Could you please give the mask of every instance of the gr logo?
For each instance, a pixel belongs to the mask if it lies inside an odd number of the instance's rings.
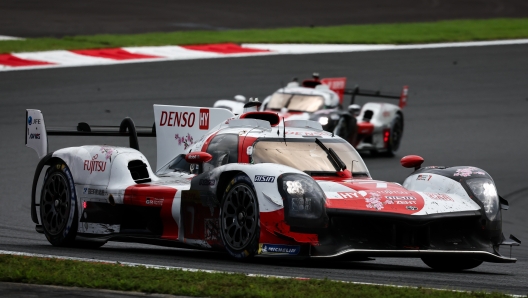
[[[210,116],[209,109],[200,109],[199,112],[199,129],[202,130],[208,130],[209,128],[209,124]]]

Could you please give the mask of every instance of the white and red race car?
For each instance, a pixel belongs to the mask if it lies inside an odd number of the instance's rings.
[[[264,99],[260,110],[273,111],[286,120],[313,120],[319,122],[324,130],[335,134],[350,142],[359,152],[369,152],[373,154],[379,153],[393,157],[399,147],[403,135],[404,121],[403,109],[407,103],[408,93],[408,87],[404,86],[400,94],[394,94],[377,91],[365,90],[358,87],[351,89],[346,89],[346,77],[320,79],[318,74],[314,73],[312,78],[299,83],[296,79]],[[234,100],[217,100],[213,106],[217,108],[225,108],[236,114],[242,113],[245,102],[245,96],[237,95]],[[368,102],[361,106],[355,103],[356,96],[363,96],[387,99],[399,99],[398,105],[384,102]],[[344,95],[351,95],[351,101],[347,108],[344,108]]]
[[[58,246],[81,246],[98,247],[109,241],[123,241],[193,248],[224,250],[238,260],[260,255],[323,258],[345,256],[359,260],[371,257],[417,257],[433,268],[455,270],[474,268],[484,261],[512,264],[516,259],[499,254],[499,245],[518,245],[517,240],[505,240],[502,231],[502,210],[507,209],[507,202],[498,195],[492,178],[483,170],[473,167],[420,167],[424,160],[417,155],[402,158],[402,166],[416,169],[402,184],[373,180],[359,153],[345,139],[323,130],[319,122],[304,120],[283,120],[274,112],[249,111],[236,116],[226,109],[154,105],[155,127],[148,131],[136,127],[128,117],[115,130],[80,123],[75,130],[47,129],[41,111],[29,109],[26,115],[26,146],[36,150],[40,158],[33,181],[31,204],[31,215],[38,232],[43,233],[51,244]],[[106,136],[129,136],[130,147],[95,145],[66,148],[47,153],[47,144],[49,135]],[[157,137],[157,164],[155,172],[145,157],[139,150],[138,137]],[[37,185],[42,172],[45,176],[39,191]]]

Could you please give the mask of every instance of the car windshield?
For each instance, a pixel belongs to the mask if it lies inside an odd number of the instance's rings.
[[[156,175],[163,175],[172,172],[177,172],[190,173],[190,165],[185,159],[185,154],[180,154],[172,160],[167,164],[161,168],[156,172]]]
[[[284,139],[261,139],[255,143],[252,155],[253,163],[276,163],[285,165],[311,174],[336,172],[336,169],[322,147],[315,143],[314,137],[299,139],[287,139],[285,144]],[[318,138],[328,148],[332,148],[350,171],[356,176],[369,176],[368,170],[362,159],[354,148],[345,140],[336,138],[332,139]]]
[[[286,108],[291,111],[309,112],[310,113],[317,111],[323,108],[324,104],[324,100],[323,97],[315,95],[289,94],[283,93],[274,93],[271,98],[268,104],[267,108],[270,109],[279,110],[283,108]]]

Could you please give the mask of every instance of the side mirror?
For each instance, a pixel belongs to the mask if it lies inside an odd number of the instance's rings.
[[[212,160],[212,155],[206,152],[191,152],[185,155],[185,159],[188,163],[193,164],[200,164]]]
[[[409,168],[413,168],[416,170],[420,168],[422,163],[424,162],[424,160],[421,156],[415,155],[409,155],[404,157],[403,157],[400,162],[403,167]]]

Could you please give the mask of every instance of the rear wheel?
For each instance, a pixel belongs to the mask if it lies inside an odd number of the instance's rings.
[[[388,142],[387,147],[387,152],[386,152],[388,156],[394,156],[400,145],[402,136],[403,134],[403,119],[400,114],[396,114],[396,115],[391,124],[390,133]]]
[[[47,239],[53,246],[62,246],[84,248],[99,248],[107,242],[85,241],[75,240],[77,233],[78,224],[77,201],[76,193],[72,176],[68,167],[62,163],[56,163],[49,168],[46,175],[42,189],[41,196],[40,211],[42,226]]]
[[[224,245],[229,254],[235,259],[242,260],[253,257],[258,251],[258,243],[260,235],[260,227],[258,201],[252,183],[248,176],[240,174],[233,179],[226,190],[221,204],[220,217],[221,234]]]
[[[483,263],[483,261],[469,258],[444,258],[426,257],[422,257],[422,261],[428,266],[435,270],[440,271],[458,271],[472,269],[477,267]]]
[[[69,246],[73,245],[77,230],[76,195],[73,180],[71,173],[66,165],[61,163],[57,163],[48,169],[43,185],[41,194],[40,211],[42,226],[47,239],[53,246]]]

